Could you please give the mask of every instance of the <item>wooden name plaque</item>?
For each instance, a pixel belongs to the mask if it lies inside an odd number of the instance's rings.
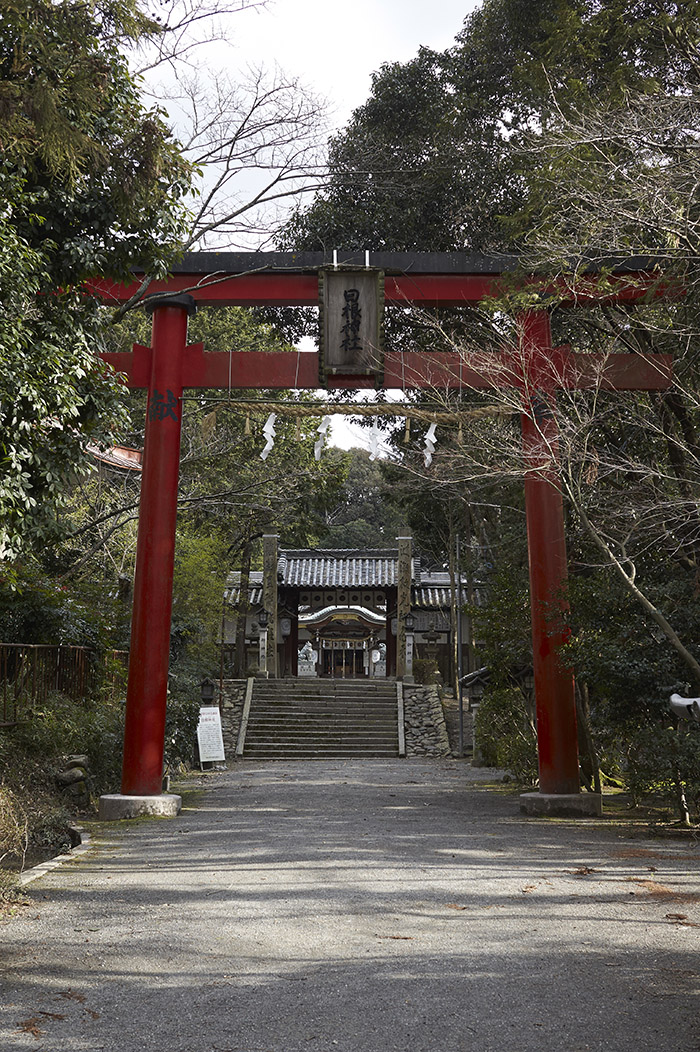
[[[321,380],[326,375],[382,375],[382,330],[384,299],[384,272],[367,270],[326,270],[319,273],[320,321],[321,333]]]

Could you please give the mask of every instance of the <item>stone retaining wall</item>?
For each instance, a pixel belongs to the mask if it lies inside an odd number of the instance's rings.
[[[221,701],[221,709],[222,731],[226,758],[229,763],[235,759],[235,753],[247,686],[247,679],[241,680],[224,680]]]
[[[449,757],[451,753],[445,720],[437,685],[417,686],[403,685],[406,752],[407,757],[420,756]]]

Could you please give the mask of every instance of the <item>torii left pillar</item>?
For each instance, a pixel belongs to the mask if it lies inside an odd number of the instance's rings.
[[[195,300],[187,294],[158,299],[150,308],[153,319],[149,385],[140,502],[126,709],[121,793],[100,798],[100,818],[107,820],[133,817],[143,814],[176,815],[181,808],[181,797],[162,793],[164,744],[170,641],[175,536],[182,414],[183,366],[187,344],[187,319],[195,310]]]

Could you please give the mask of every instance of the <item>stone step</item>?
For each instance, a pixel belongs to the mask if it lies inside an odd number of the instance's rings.
[[[268,700],[275,702],[287,699],[298,701],[304,699],[314,700],[325,699],[341,702],[346,701],[365,701],[370,702],[374,700],[385,702],[396,700],[396,692],[376,692],[372,691],[350,692],[303,692],[277,691],[273,692],[262,690],[253,692],[255,699]]]
[[[313,716],[301,713],[285,720],[276,720],[273,716],[252,714],[248,721],[248,727],[316,727],[320,729],[327,727],[356,727],[360,730],[366,730],[372,727],[396,727],[397,723],[396,716],[376,716],[374,720],[354,720],[352,716],[348,716],[344,719],[334,718],[327,715]]]
[[[392,757],[398,756],[398,748],[351,747],[306,748],[308,747],[297,748],[286,743],[283,747],[265,746],[259,746],[254,749],[245,750],[244,759],[285,759],[289,758],[308,759],[359,758]]]
[[[249,724],[259,724],[271,727],[296,724],[321,727],[328,726],[348,726],[367,727],[375,725],[384,726],[396,726],[397,722],[396,714],[374,714],[371,718],[359,719],[351,714],[342,715],[325,713],[313,714],[299,712],[282,718],[274,714],[264,713],[250,713]]]
[[[365,701],[370,701],[374,700],[386,702],[396,699],[396,692],[356,691],[337,692],[321,691],[317,692],[287,691],[270,691],[262,689],[254,691],[255,699],[276,701],[287,699],[299,700],[304,699],[330,699],[340,701],[352,700]]]
[[[361,732],[351,728],[342,730],[333,728],[321,737],[315,729],[304,730],[304,729],[287,727],[272,731],[262,728],[249,728],[246,737],[246,743],[261,740],[300,739],[308,740],[317,739],[321,742],[326,739],[333,740],[371,741],[378,740],[387,741],[396,738],[395,728],[370,732]]]
[[[320,730],[326,728],[331,729],[335,727],[355,727],[360,731],[370,730],[374,727],[397,727],[397,722],[396,716],[376,716],[374,720],[354,720],[352,716],[343,717],[323,715],[316,716],[300,713],[294,716],[290,716],[285,720],[277,720],[272,716],[261,716],[253,712],[248,721],[248,727],[265,727],[273,730],[277,727],[314,727]]]
[[[358,731],[351,727],[343,728],[328,728],[321,732],[315,727],[305,729],[301,727],[248,727],[245,737],[245,745],[255,742],[277,742],[288,737],[295,737],[295,739],[302,739],[306,742],[312,739],[316,739],[320,742],[330,739],[336,740],[340,738],[355,742],[372,741],[393,742],[397,734],[396,727],[388,727],[370,733]]]
[[[354,733],[364,735],[376,733],[388,734],[396,732],[397,723],[385,721],[378,724],[359,724],[351,722],[330,722],[320,723],[308,721],[260,722],[250,719],[248,725],[248,733],[267,733],[274,734],[289,731],[318,734],[323,733]]]
[[[270,690],[263,688],[253,690],[253,695],[258,698],[278,699],[283,698],[331,698],[339,700],[352,699],[363,699],[370,700],[374,698],[385,700],[396,698],[396,691],[376,691],[370,690],[334,691],[330,690],[308,691]]]
[[[379,718],[397,718],[396,706],[368,708],[332,708],[328,706],[310,706],[286,707],[260,706],[254,703],[251,712],[256,716],[260,715],[272,720],[294,718],[298,716],[307,716],[315,718],[336,719],[347,718],[354,719],[360,722],[364,719]]]
[[[254,689],[317,691],[315,690],[335,690],[339,691],[368,689],[390,691],[396,691],[396,685],[383,682],[368,680],[334,680],[330,679],[316,680],[283,680],[261,679],[255,682]]]
[[[365,718],[392,718],[396,719],[397,711],[396,705],[388,706],[382,706],[332,707],[326,704],[322,705],[307,706],[277,705],[260,704],[253,702],[255,715],[264,715],[271,719],[278,719],[293,718],[297,715],[308,715],[313,717],[334,718],[351,718],[361,720]]]
[[[397,754],[398,750],[397,744],[389,741],[367,742],[330,741],[324,743],[313,741],[283,740],[270,742],[264,741],[251,743],[245,750],[245,755],[254,755],[269,751],[280,753],[288,752],[291,754],[302,751],[307,752],[331,752],[339,750],[353,751],[359,754],[367,753],[386,752],[393,755]]]
[[[268,697],[273,701],[278,701],[287,697],[294,697],[298,699],[302,697],[330,697],[340,702],[352,699],[371,701],[375,697],[380,701],[385,702],[392,698],[396,700],[396,690],[390,690],[296,690],[253,690],[253,697]]]
[[[305,677],[269,678],[263,677],[255,680],[256,685],[265,684],[272,686],[292,686],[296,685],[303,686],[315,686],[365,684],[380,687],[395,686],[396,682],[395,678],[359,676],[355,677],[321,677],[309,676]]]

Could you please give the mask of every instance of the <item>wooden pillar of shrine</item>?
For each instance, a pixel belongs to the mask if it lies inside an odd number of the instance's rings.
[[[392,614],[396,607],[396,587],[387,587],[386,592],[386,676],[389,677],[396,675],[396,654],[397,650],[396,641],[396,637],[392,632]]]

